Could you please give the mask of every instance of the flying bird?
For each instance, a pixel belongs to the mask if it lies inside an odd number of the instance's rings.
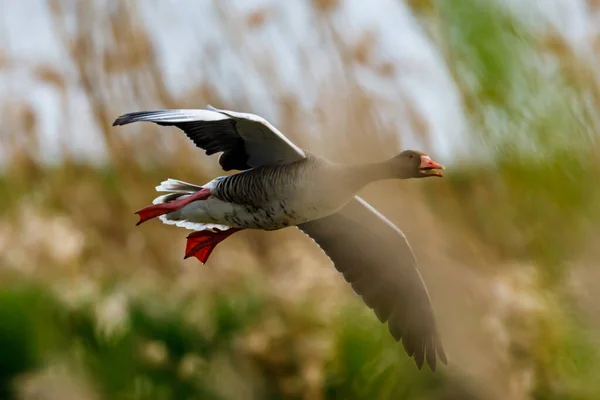
[[[164,194],[154,199],[153,204],[139,210],[139,224],[157,216],[163,223],[194,230],[187,238],[185,258],[194,257],[205,264],[217,244],[236,232],[245,229],[277,230],[295,225],[316,243],[332,261],[335,267],[382,323],[387,322],[390,333],[397,342],[401,340],[408,355],[414,359],[420,370],[425,360],[434,372],[437,359],[446,364],[447,360],[438,332],[428,292],[418,269],[416,258],[403,232],[355,193],[365,186],[377,180],[442,177],[444,168],[422,152],[407,150],[384,162],[355,165],[342,165],[312,154],[296,146],[264,118],[253,114],[222,110],[208,106],[200,110],[185,109],[134,112],[117,117],[112,126],[144,121],[180,128],[195,144],[209,155],[220,153],[219,162],[224,171],[239,170],[236,174],[218,177],[203,185],[196,185],[169,178],[155,188]]]

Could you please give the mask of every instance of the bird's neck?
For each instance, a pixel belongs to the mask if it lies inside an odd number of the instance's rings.
[[[346,166],[344,168],[344,172],[347,182],[358,189],[362,188],[370,183],[381,180],[392,179],[399,178],[397,171],[392,160],[386,160],[388,161],[380,162]]]

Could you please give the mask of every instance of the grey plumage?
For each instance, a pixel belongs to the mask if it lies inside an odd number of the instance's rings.
[[[160,217],[163,222],[195,230],[232,227],[272,230],[295,225],[314,240],[330,258],[343,277],[383,323],[387,322],[391,334],[397,341],[401,340],[408,355],[413,357],[419,369],[426,360],[432,370],[436,370],[437,358],[446,364],[446,357],[437,329],[429,296],[418,269],[415,257],[403,233],[387,219],[354,193],[375,177],[387,178],[394,177],[395,162],[356,169],[343,168],[306,152],[296,146],[264,119],[255,115],[211,108],[207,110],[163,110],[125,114],[117,119],[113,125],[123,125],[138,121],[146,121],[179,127],[199,147],[205,150],[207,155],[222,152],[219,161],[224,170],[237,169],[245,172],[215,179],[202,187],[170,179],[156,188],[167,194],[155,199],[155,203],[165,203],[205,188],[210,189],[212,195],[208,199],[191,203],[176,211]],[[425,177],[428,169],[419,170],[409,171],[400,178]],[[420,168],[418,157],[426,155],[411,151],[404,161],[413,163]],[[440,166],[428,159],[430,170]]]
[[[353,289],[374,312],[382,323],[388,322],[389,330],[396,341],[402,340],[407,353],[414,358],[417,365],[420,369],[425,359],[432,370],[436,370],[436,354],[443,363],[447,362],[445,353],[441,343],[432,311],[429,296],[417,266],[416,258],[405,237],[394,225],[378,213],[378,218],[373,218],[373,209],[358,196],[340,211],[330,216],[298,225],[298,228],[312,238],[319,245]]]
[[[215,109],[211,107],[206,110],[163,110],[136,112],[126,114],[119,117],[114,121],[113,126],[125,125],[134,122],[144,121],[151,122],[164,126],[175,126],[179,128],[199,147],[205,150],[207,155],[222,152],[219,161],[225,171],[234,169],[244,170],[265,165],[279,165],[305,158],[304,152],[292,143],[280,132],[264,119],[255,115]]]
[[[288,190],[299,182],[299,176],[301,172],[302,166],[297,163],[293,163],[280,166],[263,166],[225,177],[219,181],[214,190],[214,195],[221,199],[232,203],[241,204],[249,204],[257,207],[264,206],[274,197],[284,197],[284,192],[279,196],[273,196],[273,192]]]

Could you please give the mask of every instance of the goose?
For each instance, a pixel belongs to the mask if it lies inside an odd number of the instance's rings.
[[[137,211],[138,225],[157,216],[163,223],[194,230],[187,238],[185,258],[195,257],[204,265],[217,244],[236,232],[246,229],[275,230],[295,226],[314,241],[332,261],[335,267],[382,323],[388,323],[388,330],[396,341],[402,341],[406,352],[421,370],[425,359],[432,372],[436,370],[437,359],[447,365],[447,358],[438,332],[428,291],[420,274],[415,256],[403,232],[356,193],[371,182],[386,179],[405,179],[443,176],[444,167],[422,152],[407,150],[384,162],[355,165],[341,165],[310,153],[298,147],[265,119],[253,114],[218,109],[209,105],[204,109],[176,109],[134,112],[122,115],[114,121],[113,127],[143,121],[179,128],[208,155],[221,153],[218,161],[224,171],[237,170],[242,172],[216,178],[203,185],[196,185],[169,178],[156,187],[156,191],[166,193],[153,200],[152,204]]]

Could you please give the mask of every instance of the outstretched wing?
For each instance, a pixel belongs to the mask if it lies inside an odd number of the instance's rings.
[[[340,211],[330,216],[297,226],[315,241],[333,262],[336,268],[351,285],[355,292],[360,295],[367,306],[374,310],[379,320],[384,323],[387,321],[390,332],[397,342],[401,339],[408,355],[413,357],[420,370],[425,358],[431,369],[435,370],[437,357],[445,364],[447,360],[437,329],[428,292],[418,269],[416,259],[402,231],[395,226],[360,197],[356,196],[351,202]]]
[[[124,125],[134,122],[143,121],[153,122],[165,126],[175,126],[179,128],[200,148],[204,149],[207,155],[223,152],[218,161],[225,171],[234,169],[244,170],[265,165],[276,165],[290,163],[306,157],[304,151],[295,145],[265,119],[256,115],[216,109],[210,106],[205,110],[187,110],[183,109],[134,112],[123,115],[114,121],[113,126]]]

